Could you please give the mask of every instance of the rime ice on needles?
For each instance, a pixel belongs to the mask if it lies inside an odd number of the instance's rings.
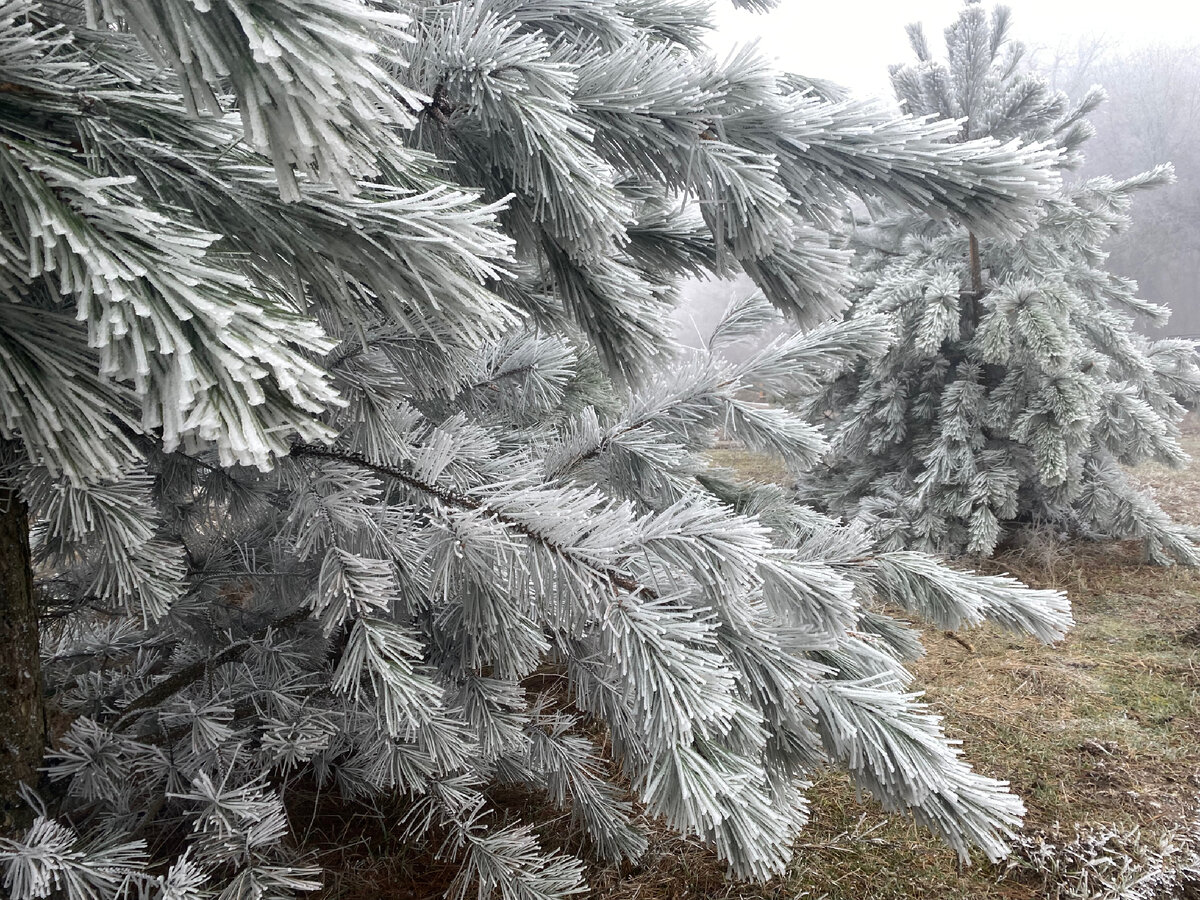
[[[29,506],[40,601],[46,690],[69,724],[44,763],[56,790],[30,830],[0,841],[6,888],[24,897],[278,898],[313,888],[315,875],[296,854],[287,802],[305,784],[367,806],[383,795],[402,804],[396,837],[460,866],[450,894],[556,899],[582,889],[587,858],[634,859],[645,849],[644,814],[710,841],[738,876],[764,878],[782,869],[806,817],[805,778],[833,759],[887,806],[913,813],[956,847],[1000,855],[1021,808],[1001,783],[974,775],[907,689],[913,634],[878,611],[888,601],[943,622],[994,620],[1052,641],[1070,624],[1063,597],[947,570],[920,554],[875,554],[862,529],[840,527],[779,488],[741,484],[705,462],[719,429],[803,472],[828,450],[823,433],[797,412],[747,399],[750,389],[798,397],[888,345],[881,318],[828,321],[843,305],[848,259],[828,235],[852,193],[962,218],[982,233],[1004,235],[1034,222],[1055,185],[1054,152],[1010,142],[953,143],[954,125],[924,123],[775,72],[750,49],[716,61],[703,52],[707,5],[689,0],[466,0],[450,3],[305,0],[48,3],[0,0],[0,431],[4,482]],[[732,307],[703,351],[683,355],[664,337],[677,277],[743,269],[763,292]],[[486,799],[497,784],[518,785],[570,813],[569,851],[543,848],[532,823],[504,823]],[[773,325],[783,313],[815,327],[770,342],[736,365],[721,348]],[[1184,350],[1162,347],[1160,367],[1187,378]],[[166,822],[171,841],[145,843]]]

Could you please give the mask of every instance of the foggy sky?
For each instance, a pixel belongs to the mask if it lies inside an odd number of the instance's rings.
[[[782,0],[778,9],[767,14],[734,11],[726,1],[716,4],[718,28],[710,43],[720,52],[757,39],[766,55],[778,59],[781,69],[837,81],[858,93],[891,96],[886,73],[888,64],[912,60],[903,27],[911,21],[923,21],[935,56],[944,56],[941,33],[962,8],[961,0]],[[1200,42],[1200,4],[1189,0],[1007,0],[1013,14],[1012,36],[1028,45],[1073,50],[1083,35],[1101,36],[1114,46],[1133,47],[1159,42],[1183,44]],[[989,11],[995,3],[984,0]]]

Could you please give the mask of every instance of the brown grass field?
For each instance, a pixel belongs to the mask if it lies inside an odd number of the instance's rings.
[[[978,771],[1009,781],[1027,805],[1026,832],[1051,831],[1057,824],[1069,836],[1077,825],[1139,826],[1147,840],[1187,822],[1200,799],[1200,571],[1143,565],[1136,544],[1092,543],[1027,548],[986,561],[981,571],[1013,574],[1032,586],[1066,590],[1072,602],[1077,624],[1066,640],[1051,648],[986,626],[951,637],[933,628],[923,628],[927,655],[914,666],[919,685]],[[847,898],[1045,898],[1041,883],[981,860],[967,869],[935,838],[904,819],[857,800],[845,776],[829,772],[812,790],[814,813],[787,877],[757,890],[719,880],[719,871],[701,866],[702,854],[674,868],[681,882],[670,896]],[[1194,461],[1182,471],[1149,464],[1134,473],[1175,519],[1200,526],[1200,422],[1189,419],[1184,441]],[[714,461],[760,481],[787,477],[771,462],[734,449],[714,451]],[[603,892],[607,898],[644,896],[628,881]]]
[[[1200,572],[1142,565],[1138,547],[1114,542],[1052,546],[1046,543],[985,562],[982,571],[1012,574],[1033,585],[1068,591],[1077,625],[1063,643],[1050,648],[987,626],[953,635],[925,627],[926,656],[914,666],[919,688],[978,771],[1009,781],[1027,805],[1027,834],[1099,825],[1138,826],[1147,841],[1185,823],[1195,812],[1200,791]],[[1018,867],[993,866],[981,859],[965,868],[939,840],[901,816],[884,814],[867,798],[857,798],[846,776],[832,771],[819,776],[810,792],[813,814],[786,875],[762,886],[731,881],[712,853],[699,843],[656,829],[650,852],[638,865],[592,870],[592,900],[675,900],[713,898],[846,900],[920,898],[963,900],[1052,898],[1040,878]],[[343,843],[323,898],[432,900],[444,891],[453,870],[396,854],[383,828],[376,833],[360,820],[353,832],[361,849]],[[1176,518],[1200,526],[1200,424],[1186,434],[1187,449],[1198,459],[1182,471],[1147,465],[1135,474]],[[729,448],[713,451],[713,460],[750,480],[784,480],[787,474],[767,459]],[[562,814],[542,809],[545,839],[577,851],[579,844],[561,833]],[[536,798],[513,798],[523,815],[539,815]]]

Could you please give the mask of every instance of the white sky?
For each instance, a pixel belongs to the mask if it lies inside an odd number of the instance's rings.
[[[858,92],[891,96],[886,73],[888,64],[912,59],[903,26],[912,21],[922,21],[935,56],[943,55],[942,32],[962,8],[962,0],[785,0],[771,13],[750,13],[733,10],[727,2],[716,4],[718,29],[711,42],[719,52],[758,39],[765,54],[778,60],[782,69],[836,81]],[[1083,35],[1101,36],[1114,45],[1134,47],[1151,43],[1200,43],[1200,5],[1193,0],[1006,0],[1013,13],[1012,36],[1030,46],[1075,48]],[[995,2],[984,0],[985,9],[990,10]]]

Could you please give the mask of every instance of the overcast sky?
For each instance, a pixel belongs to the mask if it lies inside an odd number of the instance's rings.
[[[830,79],[863,93],[890,95],[886,73],[888,64],[912,59],[903,27],[911,21],[922,21],[936,55],[942,50],[941,33],[962,8],[959,0],[783,0],[776,11],[758,14],[734,11],[727,2],[717,4],[719,29],[712,42],[720,50],[758,39],[763,50],[789,71]],[[1074,48],[1085,34],[1101,36],[1113,44],[1132,47],[1158,42],[1200,43],[1200,5],[1193,0],[1007,0],[1013,12],[1012,35],[1030,46]],[[988,10],[995,4],[985,1]]]

